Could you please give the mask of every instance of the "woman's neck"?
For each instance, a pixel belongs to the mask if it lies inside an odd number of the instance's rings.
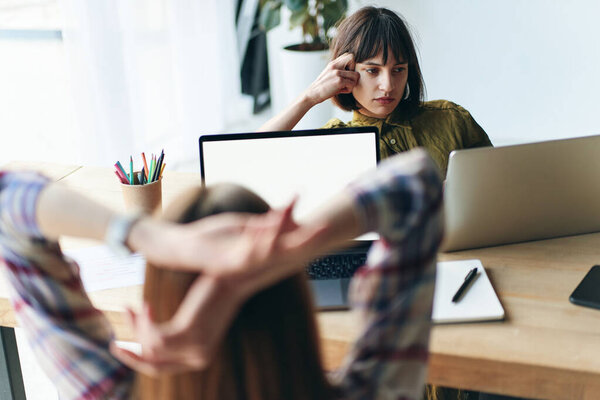
[[[385,120],[389,115],[389,114],[385,116],[381,117],[382,116],[377,116],[367,112],[366,113],[364,112],[360,109],[354,111],[358,114],[359,114],[360,117],[369,118],[379,120]]]

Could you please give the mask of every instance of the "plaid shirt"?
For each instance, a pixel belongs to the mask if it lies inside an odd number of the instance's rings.
[[[366,265],[357,271],[352,281],[350,292],[352,307],[360,312],[363,328],[341,368],[331,377],[341,399],[420,399],[426,375],[436,255],[441,236],[441,183],[434,164],[423,150],[415,150],[382,162],[376,173],[369,174],[349,187],[364,231],[377,231],[381,238],[371,247]],[[92,305],[83,288],[76,263],[61,253],[58,244],[44,239],[36,223],[35,209],[38,196],[49,180],[36,173],[0,173],[0,248],[12,288],[11,295],[19,324],[26,332],[32,347],[41,365],[58,389],[61,399],[126,399],[131,396],[134,374],[109,353],[108,346],[114,335],[107,318]]]

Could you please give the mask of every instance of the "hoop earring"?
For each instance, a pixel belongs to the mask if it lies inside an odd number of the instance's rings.
[[[405,92],[403,98],[403,100],[407,100],[409,98],[410,94],[410,88],[408,82],[406,83]]]

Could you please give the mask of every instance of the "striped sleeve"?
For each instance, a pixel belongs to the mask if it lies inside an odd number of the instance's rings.
[[[35,210],[37,198],[40,192],[45,186],[49,182],[48,178],[38,174],[25,172],[21,173],[12,173],[2,172],[0,175],[0,193],[2,193],[2,200],[0,208],[0,213],[1,219],[6,222],[2,224],[7,228],[17,229],[16,234],[39,238],[41,234],[35,221]]]
[[[80,279],[78,265],[63,255],[58,244],[44,239],[36,223],[36,204],[40,194],[49,182],[47,178],[35,173],[5,172],[0,174],[0,249],[11,292],[11,301],[15,310],[19,326],[23,328],[37,360],[55,385],[62,399],[97,399],[101,398],[122,399],[128,398],[134,374],[114,358],[108,350],[109,343],[113,338],[112,328],[103,314],[94,308],[84,290]]]
[[[442,233],[441,199],[442,195],[441,182],[434,163],[423,150],[415,150],[391,158],[381,163],[376,173],[366,177],[350,187],[355,199],[356,210],[363,223],[364,231],[377,231],[381,237],[372,246],[365,266],[357,271],[351,283],[350,296],[352,307],[360,314],[362,329],[343,365],[334,375],[334,380],[343,399],[421,399],[426,376],[435,272],[436,256]]]

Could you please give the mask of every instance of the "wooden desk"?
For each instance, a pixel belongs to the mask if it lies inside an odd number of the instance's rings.
[[[568,300],[569,295],[591,266],[600,262],[600,233],[443,254],[439,255],[441,260],[478,258],[482,261],[506,311],[507,319],[502,322],[448,325],[434,327],[431,341],[431,354],[428,381],[432,384],[526,397],[545,399],[600,399],[600,312],[572,305]],[[117,209],[123,208],[119,184],[109,168],[69,167],[45,164],[44,168],[50,175],[65,182],[73,188]],[[339,364],[358,329],[353,315],[349,312],[323,312],[318,315],[326,365],[331,368]],[[95,305],[106,312],[120,339],[131,340],[132,334],[124,323],[123,306],[128,303],[138,308],[142,292],[138,286],[91,293]],[[165,205],[188,186],[199,182],[198,174],[173,173],[165,172],[162,201]],[[0,292],[0,325],[14,327],[14,318],[4,292]],[[63,247],[70,248],[92,244],[84,241],[71,239],[62,241]],[[30,165],[11,163],[9,167],[21,167]]]

